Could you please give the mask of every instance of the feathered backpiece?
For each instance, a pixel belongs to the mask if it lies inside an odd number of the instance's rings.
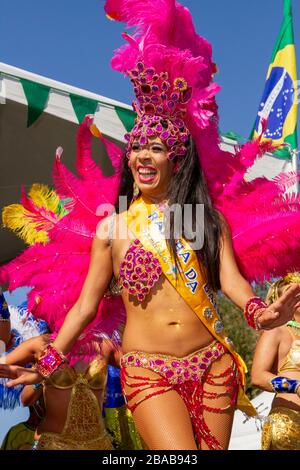
[[[33,186],[43,197],[34,197],[37,193],[31,191],[28,198],[23,192],[18,224],[7,223],[7,225],[22,227],[19,233],[28,233],[33,230],[34,236],[26,238],[31,244],[22,254],[0,269],[0,283],[8,283],[10,291],[22,286],[32,287],[28,297],[28,308],[36,317],[46,320],[52,332],[58,331],[64,320],[66,314],[75,303],[78,298],[88,271],[92,241],[98,224],[108,214],[98,209],[105,203],[105,207],[114,206],[119,186],[122,150],[98,133],[110,156],[115,172],[113,176],[107,177],[102,174],[100,169],[91,158],[91,120],[88,116],[80,127],[77,136],[77,159],[76,164],[77,176],[70,172],[61,161],[62,148],[58,148],[55,159],[53,176],[55,192],[37,184]],[[124,321],[125,312],[121,298],[105,297],[101,302],[95,319],[86,331],[95,328],[110,336]],[[4,214],[8,221],[7,209]],[[48,205],[51,198],[52,204]],[[43,237],[39,239],[41,232]],[[110,315],[112,309],[114,314]]]
[[[293,173],[280,174],[273,182],[261,177],[246,183],[245,176],[249,167],[266,152],[273,150],[272,141],[262,141],[260,137],[238,149],[234,155],[221,149],[218,128],[218,113],[215,96],[219,88],[212,80],[215,71],[210,44],[196,33],[189,10],[174,0],[106,0],[105,12],[109,18],[126,23],[128,27],[134,28],[132,35],[122,34],[127,43],[116,51],[111,63],[113,68],[129,76],[132,81],[137,100],[134,106],[139,116],[133,131],[127,139],[130,143],[139,138],[142,145],[153,132],[166,142],[173,160],[174,137],[182,141],[182,145],[175,148],[175,153],[185,157],[181,148],[184,144],[186,131],[191,134],[196,144],[200,162],[214,206],[226,217],[231,229],[236,257],[242,273],[250,281],[261,281],[284,275],[289,271],[300,269],[300,200],[297,194],[286,194],[287,187],[298,183],[299,176]],[[172,128],[161,128],[156,116],[171,118],[176,111],[184,124],[178,132]]]

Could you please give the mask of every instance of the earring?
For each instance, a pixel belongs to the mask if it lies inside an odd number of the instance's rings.
[[[136,199],[138,196],[140,191],[138,186],[136,182],[134,180],[133,187],[133,199]]]

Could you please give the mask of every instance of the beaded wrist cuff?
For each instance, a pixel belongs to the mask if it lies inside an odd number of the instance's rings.
[[[47,378],[64,363],[68,361],[63,354],[58,352],[50,343],[45,350],[45,351],[38,361],[35,368],[36,368],[37,372],[45,378]]]
[[[245,317],[249,326],[258,331],[262,328],[261,327],[259,320],[260,317],[267,306],[262,300],[261,298],[257,297],[252,297],[247,301],[244,312]]]
[[[270,382],[271,385],[275,393],[296,393],[298,388],[300,385],[300,381],[279,376],[278,377],[274,377]]]

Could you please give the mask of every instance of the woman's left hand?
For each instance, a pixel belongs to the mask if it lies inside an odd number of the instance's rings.
[[[259,317],[258,321],[261,328],[267,330],[278,327],[284,324],[293,318],[295,310],[300,307],[300,284],[293,284],[289,289],[280,296],[276,302],[267,307]]]
[[[0,377],[12,379],[6,383],[6,387],[10,388],[19,385],[30,385],[42,382],[44,378],[34,369],[32,367],[31,369],[23,367],[16,365],[10,365],[0,364]]]

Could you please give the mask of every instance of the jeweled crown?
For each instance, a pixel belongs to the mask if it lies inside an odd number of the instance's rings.
[[[125,139],[129,142],[127,149],[127,156],[128,156],[133,142],[138,141],[140,145],[146,145],[149,138],[156,136],[160,138],[166,145],[168,149],[168,157],[171,161],[176,157],[184,157],[187,152],[186,142],[189,140],[189,132],[185,124],[183,119],[186,113],[186,106],[192,96],[192,88],[188,84],[184,78],[180,77],[170,80],[168,72],[163,72],[157,73],[153,67],[145,67],[143,62],[139,61],[136,68],[128,72],[128,74],[133,84],[134,90],[137,100],[133,102],[133,107],[137,114],[134,127],[131,132],[125,135]]]

